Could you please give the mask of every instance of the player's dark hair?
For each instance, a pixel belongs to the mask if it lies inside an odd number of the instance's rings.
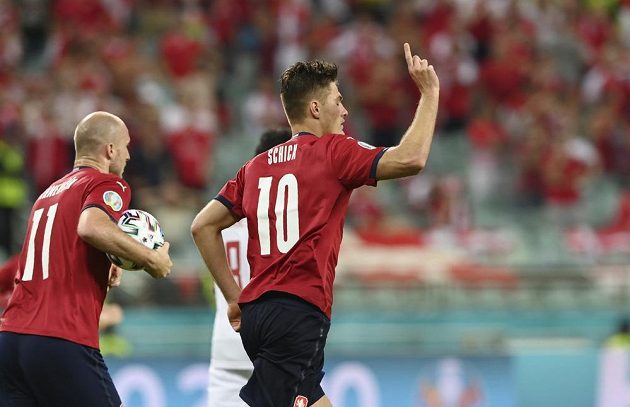
[[[271,129],[264,132],[261,136],[258,144],[255,150],[255,155],[262,153],[277,145],[285,142],[289,140],[292,136],[290,129],[286,128],[279,128],[275,129]]]
[[[306,105],[311,97],[318,93],[326,90],[331,82],[336,82],[337,78],[337,64],[316,60],[315,61],[297,62],[287,69],[281,76],[281,93],[283,105],[288,118],[291,123],[298,122],[304,119],[306,115]]]

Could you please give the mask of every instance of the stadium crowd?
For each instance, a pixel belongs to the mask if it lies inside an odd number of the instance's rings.
[[[242,162],[249,157],[261,129],[286,125],[278,94],[278,74],[295,60],[315,57],[335,62],[341,67],[340,84],[350,115],[345,127],[350,135],[376,145],[393,146],[412,116],[417,91],[409,79],[399,47],[404,40],[423,46],[418,52],[434,64],[442,83],[437,142],[459,140],[467,149],[450,155],[444,168],[464,162],[466,172],[432,171],[430,160],[426,176],[400,183],[395,195],[404,198],[394,204],[369,189],[356,194],[349,219],[362,237],[379,241],[390,235],[395,242],[423,242],[422,232],[446,227],[465,232],[475,227],[480,209],[501,202],[508,207],[541,212],[557,227],[590,226],[596,238],[630,230],[628,183],[630,171],[630,0],[428,0],[265,0],[0,0],[0,243],[6,256],[17,251],[23,228],[20,215],[46,186],[70,169],[72,161],[72,134],[75,124],[90,111],[105,110],[121,116],[132,133],[131,160],[125,176],[134,190],[135,207],[172,213],[197,211],[226,179],[215,166],[219,145],[227,140],[242,140]],[[620,209],[595,225],[584,215],[585,188],[604,179],[611,186]],[[570,241],[583,250],[583,234]],[[400,225],[391,235],[383,230]]]

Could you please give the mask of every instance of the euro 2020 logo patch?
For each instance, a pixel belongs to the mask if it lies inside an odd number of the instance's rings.
[[[122,199],[119,194],[113,191],[106,191],[103,195],[103,199],[106,205],[110,206],[114,211],[119,211],[122,209],[123,203]]]

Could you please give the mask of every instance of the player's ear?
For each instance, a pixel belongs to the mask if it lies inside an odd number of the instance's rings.
[[[114,144],[112,143],[107,143],[105,146],[106,150],[106,154],[108,159],[112,159],[114,155]]]
[[[321,118],[320,117],[320,106],[318,101],[316,100],[311,100],[309,104],[309,112],[311,116],[317,119]]]

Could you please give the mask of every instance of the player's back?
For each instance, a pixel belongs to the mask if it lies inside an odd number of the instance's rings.
[[[98,320],[106,293],[110,263],[104,254],[86,243],[78,236],[77,229],[79,217],[84,209],[94,206],[101,208],[113,218],[126,209],[130,194],[128,185],[120,178],[111,174],[104,174],[93,168],[83,167],[76,169],[51,185],[35,202],[29,216],[26,235],[19,261],[19,269],[15,289],[3,316],[0,330],[57,337],[98,348]]]
[[[306,133],[301,133],[285,143],[271,149],[248,162],[239,172],[235,181],[242,193],[242,208],[235,208],[247,217],[249,233],[248,258],[252,268],[250,284],[243,290],[240,302],[249,302],[268,291],[282,291],[296,295],[317,306],[330,316],[332,301],[332,287],[348,200],[353,189],[364,184],[375,184],[373,168],[383,150],[359,144],[355,139],[341,135],[327,135],[319,137]],[[228,206],[235,202],[228,183],[219,195],[219,199],[226,198]]]

